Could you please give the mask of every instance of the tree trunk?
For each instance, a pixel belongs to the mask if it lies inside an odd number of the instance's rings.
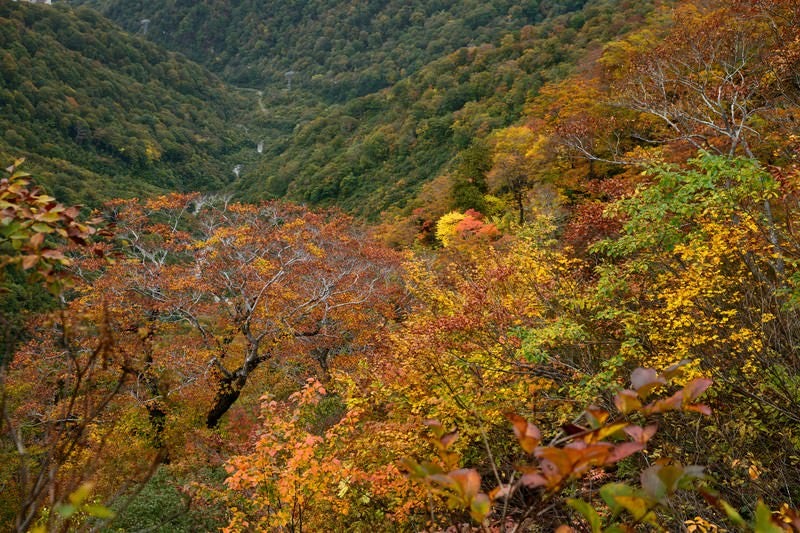
[[[237,374],[224,378],[219,383],[213,404],[207,415],[206,425],[209,429],[213,429],[217,427],[221,419],[239,398],[245,379]]]
[[[223,371],[218,383],[214,403],[208,412],[206,424],[209,429],[216,428],[221,419],[239,398],[241,391],[244,387],[250,374],[263,362],[269,358],[269,354],[258,354],[260,339],[250,341],[244,363],[237,369],[230,373]],[[244,329],[244,333],[248,338],[252,337],[248,329]]]

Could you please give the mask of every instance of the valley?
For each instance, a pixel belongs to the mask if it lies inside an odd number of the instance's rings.
[[[800,238],[800,4],[795,0],[495,0],[372,1],[74,0],[49,2],[0,2],[0,366],[0,531],[447,531],[503,532],[800,531]]]

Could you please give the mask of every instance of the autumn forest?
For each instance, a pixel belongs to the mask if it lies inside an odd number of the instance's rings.
[[[396,1],[288,0],[266,8],[258,2],[74,0],[44,4],[0,0],[0,312],[0,531],[549,532],[800,532],[800,201],[800,0],[464,0]]]

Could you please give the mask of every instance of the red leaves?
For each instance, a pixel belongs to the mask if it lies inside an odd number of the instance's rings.
[[[646,414],[663,413],[668,411],[677,410],[695,411],[705,415],[711,415],[711,410],[707,405],[691,403],[698,397],[712,384],[712,380],[704,378],[697,378],[688,383],[684,388],[676,392],[671,396],[667,398],[658,400],[643,407],[643,412]]]
[[[712,379],[702,378],[696,378],[683,387],[685,404],[684,405],[695,400],[707,390],[713,383]]]
[[[657,430],[657,425],[652,424],[643,428],[639,426],[633,425],[628,426],[623,430],[637,443],[646,444],[655,434]]]
[[[412,460],[402,461],[411,476],[426,483],[432,491],[447,496],[449,507],[467,508],[475,520],[481,522],[488,516],[494,500],[510,498],[519,487],[541,488],[549,495],[555,494],[570,482],[584,477],[594,469],[614,464],[644,449],[657,432],[656,424],[640,426],[625,420],[613,420],[609,411],[590,405],[583,415],[588,427],[573,423],[566,426],[550,445],[541,446],[542,435],[540,429],[516,413],[505,413],[522,450],[536,458],[536,464],[519,467],[520,476],[516,483],[501,484],[486,494],[482,493],[480,475],[474,469],[452,469],[448,474],[440,467],[431,463],[419,464]],[[625,510],[638,522],[655,524],[654,508],[677,490],[688,487],[703,476],[702,468],[660,461],[641,474],[642,490],[619,483],[605,484],[599,493],[615,515]],[[614,402],[622,415],[638,414],[644,416],[676,410],[711,412],[706,406],[693,403],[713,382],[705,378],[694,379],[666,398],[657,398],[645,406],[642,401],[659,388],[667,386],[678,373],[682,365],[676,365],[661,373],[650,369],[638,368],[631,375],[631,389],[625,389],[616,395]],[[430,420],[425,422],[434,433],[433,442],[443,461],[449,461],[452,455],[449,449],[457,437],[457,432],[446,432],[439,421]],[[569,504],[591,523],[593,531],[600,531],[601,517],[585,502],[570,500]]]
[[[534,454],[539,463],[538,468],[526,468],[520,482],[527,487],[543,487],[550,492],[560,489],[568,480],[580,478],[593,467],[611,465],[644,449],[649,440],[655,435],[658,426],[651,424],[643,427],[623,421],[610,421],[608,412],[591,405],[584,414],[591,427],[583,428],[575,424],[569,424],[569,430],[563,430],[566,436],[554,442],[566,443],[563,447],[553,446],[540,447],[541,434],[536,426],[531,425],[521,416],[512,413],[505,415],[512,423],[515,434],[525,452]],[[631,374],[631,389],[626,389],[615,395],[614,402],[621,414],[626,415],[637,412],[648,415],[675,410],[695,411],[704,414],[710,414],[708,406],[693,403],[712,383],[710,379],[700,378],[694,379],[669,397],[656,400],[646,405],[641,401],[659,387],[665,386],[677,373],[679,366],[675,366],[660,374],[651,369],[638,368]],[[620,434],[626,434],[632,441],[618,442]]]
[[[500,235],[500,232],[494,224],[485,222],[482,214],[472,209],[468,209],[464,214],[464,219],[455,226],[454,230],[459,237],[463,240],[473,240],[488,241],[497,239]]]
[[[66,207],[56,201],[53,197],[46,195],[38,188],[30,185],[29,174],[19,171],[17,167],[21,164],[23,160],[18,160],[6,170],[10,173],[9,177],[0,180],[0,243],[9,243],[12,252],[0,257],[0,267],[9,264],[17,264],[24,270],[33,271],[55,289],[65,276],[56,270],[57,266],[70,264],[62,251],[50,246],[67,244],[62,239],[81,245],[87,245],[89,236],[95,233],[95,228],[90,225],[77,222],[79,207]]]

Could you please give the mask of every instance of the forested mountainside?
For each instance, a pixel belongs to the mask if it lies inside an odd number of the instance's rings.
[[[260,160],[253,171],[246,172],[236,186],[244,198],[283,197],[319,205],[335,205],[373,220],[385,209],[402,207],[418,193],[422,184],[453,168],[459,153],[481,143],[495,129],[508,125],[521,117],[524,105],[547,83],[561,80],[580,68],[583,61],[599,53],[606,42],[642,24],[652,7],[650,2],[591,0],[575,13],[555,17],[535,26],[526,25],[504,35],[499,43],[465,47],[426,65],[416,73],[379,92],[307,113],[286,138],[275,136],[276,142],[265,146],[266,157]],[[264,120],[271,121],[270,114],[285,104],[301,110],[304,100],[300,95],[290,96],[280,93],[264,96]]]
[[[90,4],[132,33],[138,33],[173,50],[179,51],[237,85],[276,88],[285,86],[291,77],[291,83],[329,101],[343,101],[370,93],[391,85],[420,69],[428,63],[461,47],[489,43],[497,44],[504,34],[559,14],[580,9],[587,0],[525,1],[498,0],[493,2],[441,0],[404,0],[348,2],[331,0],[264,2],[249,0],[234,2],[219,0],[191,3],[178,1],[70,0],[72,4]]]
[[[103,198],[155,190],[223,189],[245,199],[286,198],[318,205],[334,205],[375,221],[388,208],[400,209],[418,194],[420,186],[447,171],[459,152],[481,142],[491,130],[519,119],[524,103],[545,83],[568,76],[582,57],[598,52],[603,43],[641,24],[651,5],[647,2],[591,2],[482,7],[462,2],[411,7],[431,15],[403,30],[393,22],[388,35],[362,20],[367,3],[352,9],[336,2],[303,10],[284,5],[270,16],[244,2],[224,16],[217,12],[223,6],[162,4],[146,35],[127,35],[83,7],[73,12],[62,6],[7,5],[7,43],[5,93],[12,105],[4,107],[8,147],[37,158],[49,157],[59,164],[42,167],[42,181],[60,198],[86,201],[67,177],[97,182],[90,195]],[[407,61],[400,74],[363,92],[389,87],[334,104],[325,103],[325,95],[301,76],[286,79],[240,89],[226,87],[199,66],[148,43],[145,39],[161,40],[154,21],[180,16],[193,23],[175,24],[212,40],[221,33],[230,39],[248,35],[237,20],[267,20],[260,25],[274,24],[286,38],[256,59],[248,56],[248,47],[229,43],[227,66],[243,61],[258,71],[257,61],[281,61],[305,55],[309,39],[297,39],[332,17],[340,21],[334,28],[340,37],[359,33],[351,27],[358,24],[371,32],[361,56],[347,53],[372,68],[383,63],[392,34],[407,43],[445,41],[447,48],[410,48],[407,55],[391,53],[392,61]],[[121,21],[129,20],[141,3],[105,3],[101,7]],[[341,73],[362,81],[369,78],[359,67],[342,67]],[[163,41],[189,56],[203,47]],[[368,8],[404,17],[405,8],[387,6]],[[52,131],[43,150],[35,132]],[[103,183],[102,175],[114,172],[119,179]],[[228,81],[243,81],[225,70]],[[478,18],[476,12],[493,13],[493,17]],[[207,24],[220,27],[193,31]],[[440,28],[437,19],[450,21]]]
[[[421,185],[442,173],[458,152],[495,127],[506,125],[519,118],[523,103],[545,82],[567,75],[579,59],[642,21],[650,2],[592,2],[475,3],[471,2],[362,2],[353,4],[334,2],[284,3],[265,9],[253,3],[206,2],[187,7],[179,3],[103,1],[90,3],[129,29],[156,42],[183,53],[218,72],[227,81],[250,88],[253,138],[262,143],[264,156],[242,167],[242,178],[232,187],[239,197],[248,199],[283,197],[318,205],[334,205],[374,220],[388,207],[402,206],[417,194]]]
[[[63,200],[96,203],[117,196],[143,195],[174,190],[218,190],[234,178],[232,158],[241,150],[255,151],[255,145],[248,143],[242,130],[235,127],[237,113],[248,100],[242,100],[202,67],[137,37],[125,33],[91,9],[72,9],[62,5],[38,5],[21,2],[3,2],[0,9],[0,148],[7,158],[25,157],[51,192]]]
[[[800,532],[800,57],[800,0],[679,0],[644,2],[590,0],[570,11],[456,48],[375,92],[339,101],[289,77],[254,87],[226,86],[201,66],[120,30],[87,7],[1,5],[13,33],[0,53],[14,60],[11,110],[1,156],[14,161],[0,179],[0,531],[56,531],[399,531],[523,533]],[[68,97],[32,102],[27,97],[65,75],[36,37],[61,31],[48,21],[74,21],[87,56],[69,50],[67,33],[51,46],[73,57],[87,78],[53,82]],[[120,71],[140,94],[149,79],[170,105],[145,126],[123,113],[134,107],[126,88],[99,78]],[[235,163],[239,179],[198,178],[164,155],[177,150],[224,169]],[[101,144],[71,128],[76,104],[84,114],[109,109],[92,123],[104,140],[118,115],[131,130]],[[37,186],[47,171],[49,189],[94,199],[121,192],[93,210],[65,204]],[[165,185],[128,179],[150,167],[163,169],[176,186],[212,190],[155,192]],[[71,180],[54,175],[54,150],[87,158]],[[164,3],[179,16],[217,3]],[[93,45],[94,27],[122,47]],[[357,12],[362,3],[344,2],[333,9]]]

